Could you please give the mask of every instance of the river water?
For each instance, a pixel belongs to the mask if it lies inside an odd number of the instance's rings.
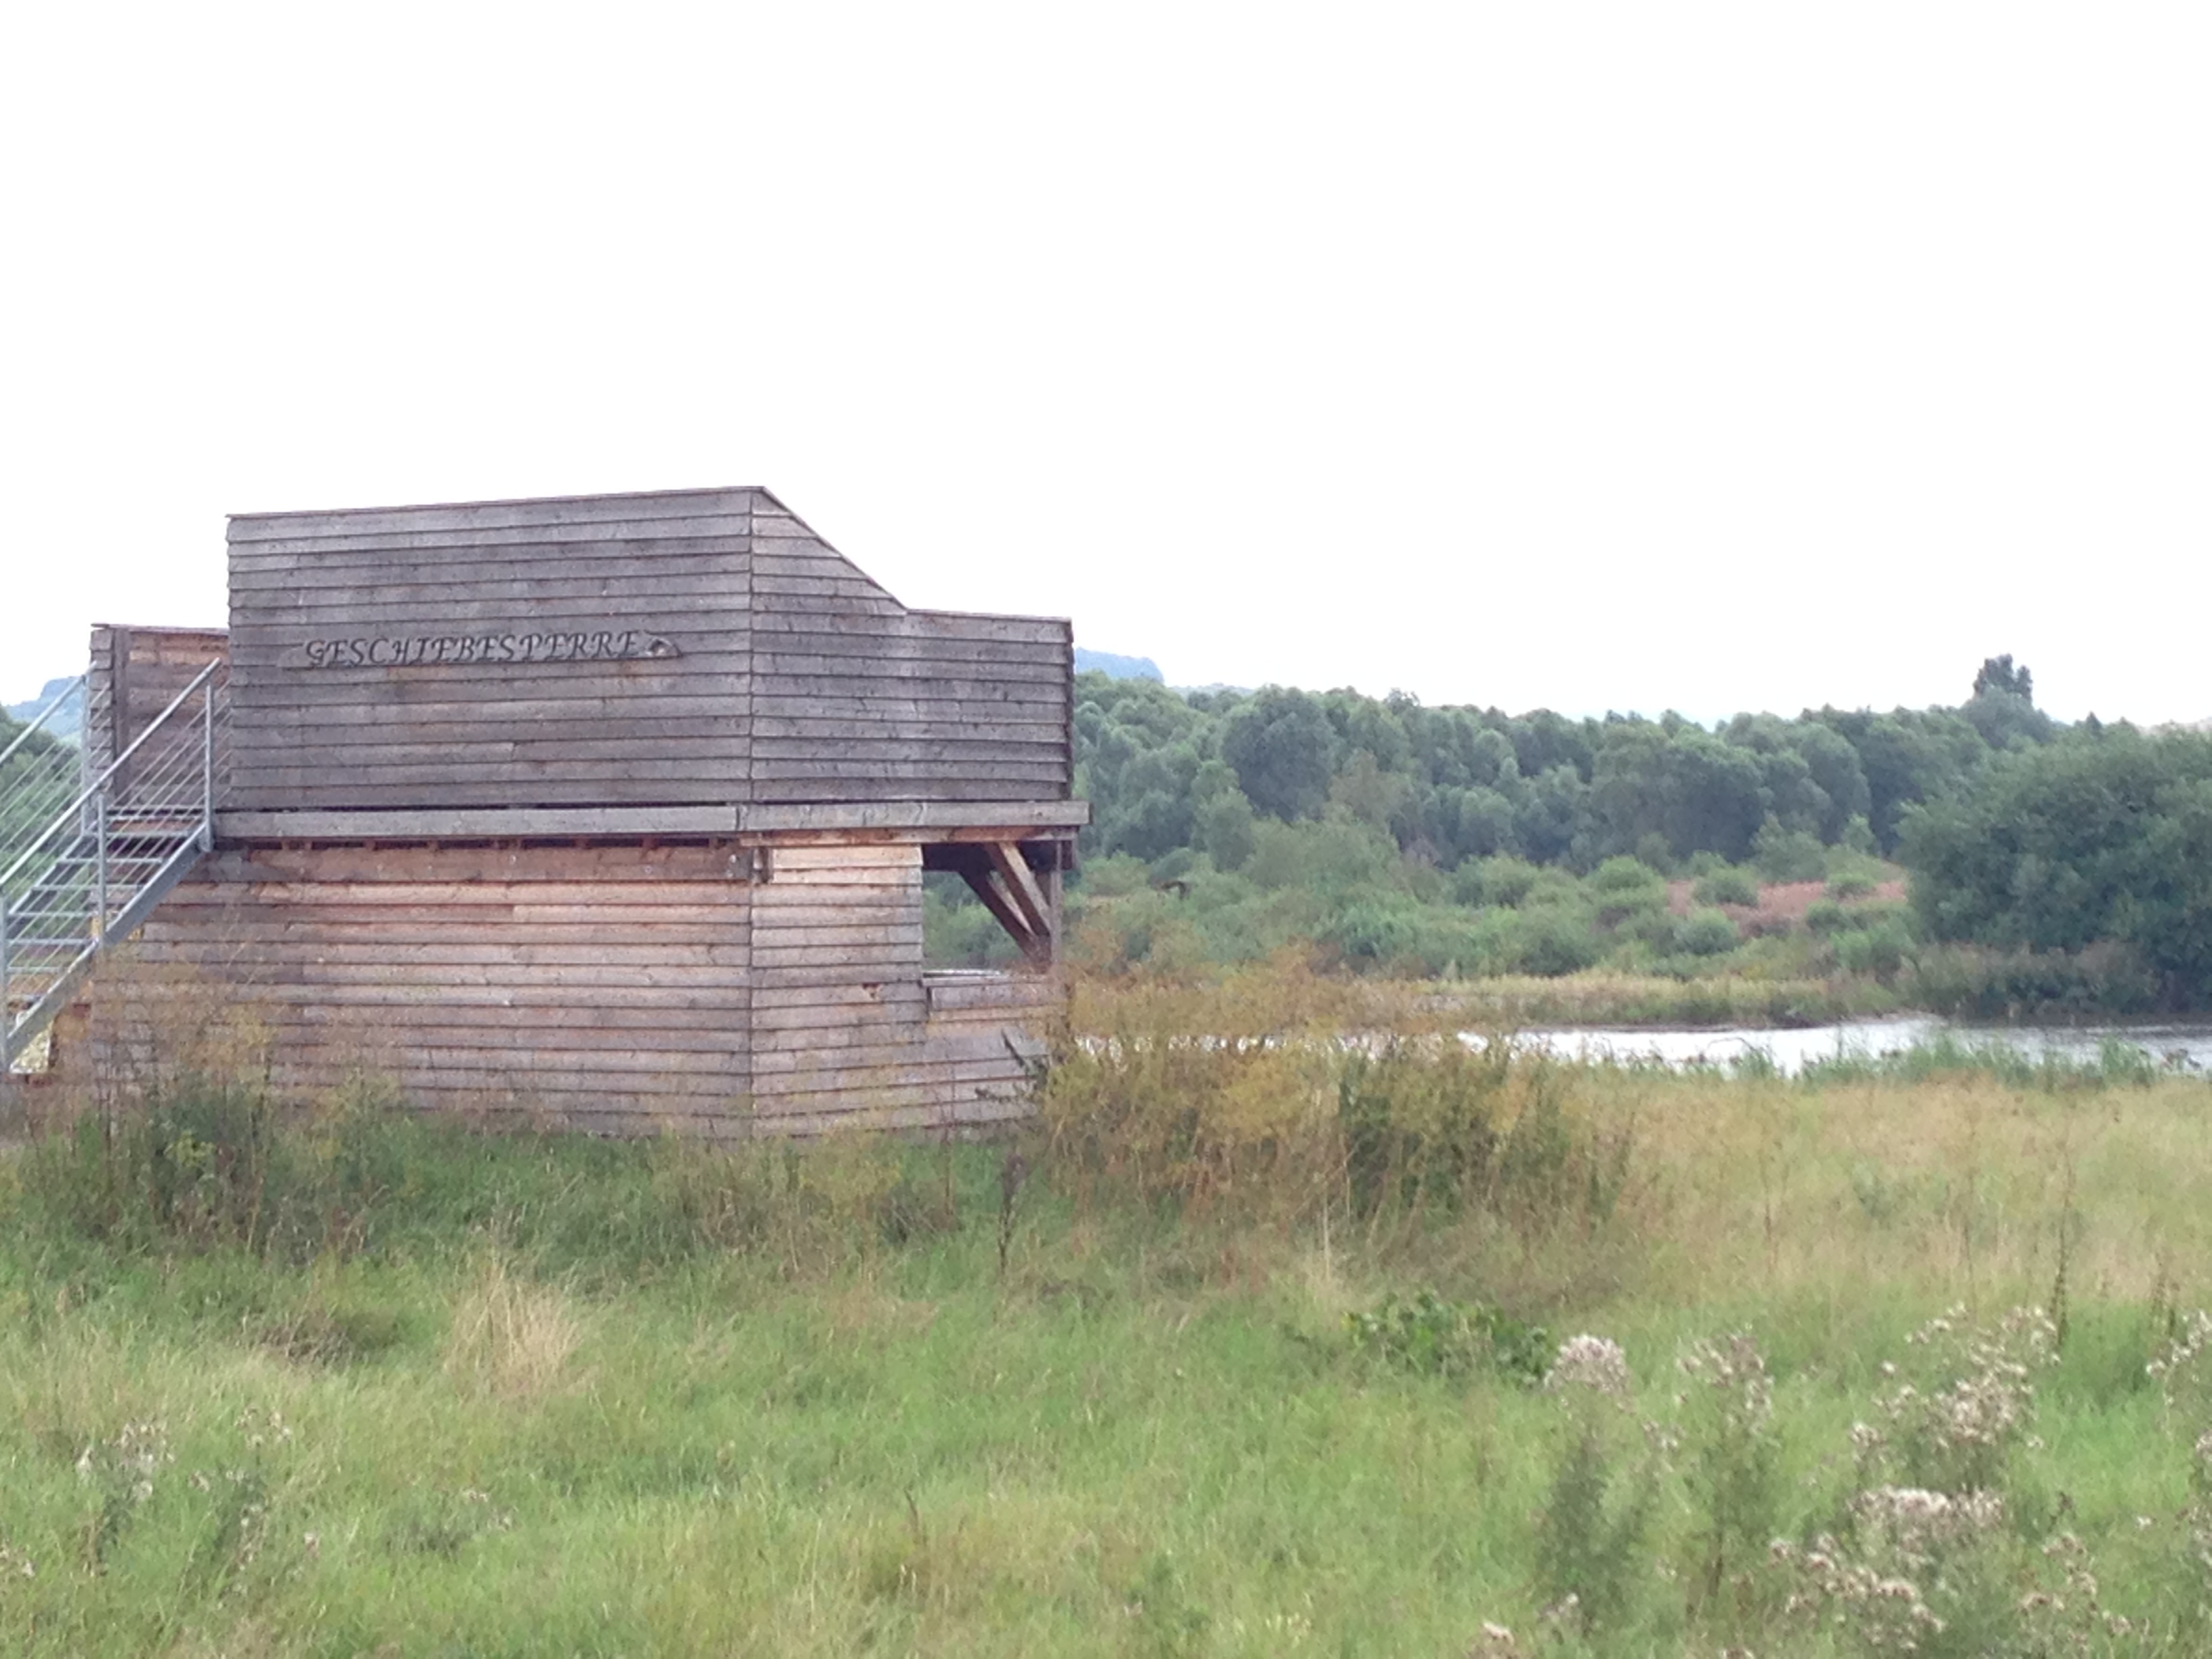
[[[2108,1036],[2128,1042],[2170,1070],[2201,1073],[2212,1072],[2212,1022],[2117,1025],[1988,1027],[1968,1025],[1927,1015],[1908,1015],[1796,1029],[1569,1029],[1523,1030],[1516,1040],[1566,1059],[1726,1066],[1753,1050],[1763,1050],[1778,1072],[1795,1076],[1808,1062],[1848,1054],[1872,1058],[1939,1042],[1947,1035],[1963,1047],[2007,1044],[2033,1060],[2048,1054],[2073,1060],[2095,1060]]]

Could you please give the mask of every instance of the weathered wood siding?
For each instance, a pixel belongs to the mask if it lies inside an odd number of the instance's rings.
[[[752,1000],[754,1110],[763,1129],[807,1134],[848,1124],[888,1127],[927,1123],[935,1103],[918,1070],[924,1022],[921,859],[918,847],[886,844],[776,846],[769,849],[766,879],[756,889],[753,915]]]
[[[744,800],[750,777],[750,489],[239,518],[229,526],[234,716],[238,752],[229,804],[239,808],[537,805]],[[564,642],[629,635],[668,640],[681,655],[605,659]],[[375,655],[430,656],[396,665],[353,661],[352,641],[385,641]]]
[[[1044,1058],[1055,1022],[1062,1016],[1061,986],[1051,976],[1026,972],[999,973],[932,973],[924,977],[926,1010],[925,1064],[952,1103],[951,1114],[960,1124],[980,1126],[1027,1115],[1032,1109],[1027,1097],[1030,1065]]]
[[[720,1137],[748,1132],[750,853],[726,846],[270,848],[216,854],[160,907],[132,950],[94,978],[94,1059],[118,1077],[153,1062],[218,1005],[238,1001],[267,1030],[280,1086],[313,1092],[358,1072],[393,1079],[417,1105],[508,1115],[600,1132],[648,1134],[671,1127]]]
[[[772,849],[769,878],[756,890],[753,915],[753,1074],[756,1121],[763,1132],[810,1134],[844,1127],[909,1129],[981,1125],[1018,1114],[1024,1073],[1017,1053],[1041,1053],[1044,1022],[1059,1003],[1057,984],[1040,975],[923,975],[921,862],[917,846],[890,844],[778,846]]]
[[[919,848],[884,844],[315,847],[222,850],[163,902],[131,948],[102,963],[82,1031],[64,1035],[66,1074],[112,1085],[180,1065],[234,1066],[265,1054],[280,1089],[308,1097],[358,1076],[394,1083],[414,1105],[607,1133],[817,1134],[841,1128],[978,1128],[1024,1112],[1023,1056],[1041,1054],[1061,994],[1051,975],[923,973]]]
[[[732,490],[236,518],[230,523],[233,700],[238,757],[228,805],[240,810],[909,800],[1018,801],[1068,798],[1073,642],[1066,622],[908,611],[763,491]],[[539,660],[555,641],[666,641],[679,655],[608,659],[585,653]]]
[[[100,625],[92,629],[88,674],[84,750],[88,776],[95,775],[134,743],[209,663],[225,660],[228,638],[223,631]],[[196,754],[201,740],[194,726],[178,724],[139,750],[131,769],[139,777],[163,775]],[[218,778],[228,763],[228,732],[219,725],[216,736]]]
[[[781,506],[763,497],[753,518],[755,574],[752,800],[765,802],[1066,799],[1072,792],[1072,631],[1065,621],[908,611]]]

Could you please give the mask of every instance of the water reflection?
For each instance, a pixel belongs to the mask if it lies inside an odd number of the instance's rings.
[[[1534,1030],[1520,1033],[1519,1041],[1563,1058],[1674,1066],[1729,1066],[1762,1050],[1778,1072],[1795,1076],[1809,1062],[1844,1056],[1876,1058],[1949,1039],[1966,1048],[2007,1045],[2033,1060],[2048,1054],[2070,1060],[2094,1061],[2106,1039],[2117,1039],[2140,1048],[2154,1063],[2175,1070],[2212,1073],[2212,1023],[2117,1025],[1985,1027],[1963,1024],[1930,1016],[1913,1015],[1790,1030],[1589,1029]]]

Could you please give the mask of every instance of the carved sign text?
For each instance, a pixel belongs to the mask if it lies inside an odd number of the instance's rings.
[[[383,636],[312,640],[303,647],[301,660],[309,668],[396,667],[445,665],[519,665],[527,664],[673,659],[683,653],[665,636],[630,630],[574,633],[521,633],[404,637]]]

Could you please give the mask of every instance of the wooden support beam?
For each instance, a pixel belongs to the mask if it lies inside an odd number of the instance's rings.
[[[1048,936],[1041,936],[1031,928],[1025,916],[1000,884],[994,872],[986,867],[965,866],[959,872],[974,892],[1030,961],[1042,967],[1050,965],[1054,946]]]
[[[1054,926],[1050,904],[1018,843],[1001,842],[985,842],[983,849],[993,870],[1022,911],[1030,933],[1048,939]]]

